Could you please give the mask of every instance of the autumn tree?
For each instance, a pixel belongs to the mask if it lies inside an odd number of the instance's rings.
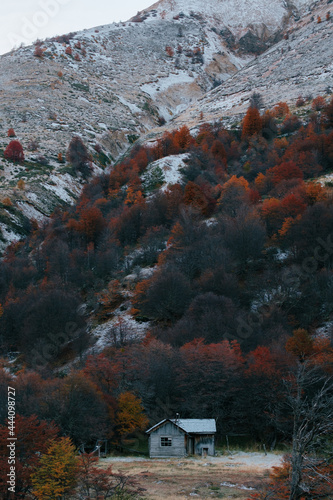
[[[17,184],[17,188],[21,190],[25,190],[25,183],[23,179],[20,179]]]
[[[7,132],[7,136],[11,138],[16,136],[16,134],[13,128],[9,128]]]
[[[248,181],[242,176],[237,178],[234,174],[230,179],[222,185],[220,197],[218,199],[218,207],[224,212],[231,216],[235,216],[242,205],[249,203],[249,198],[250,190]]]
[[[174,133],[174,138],[173,140],[176,147],[177,148],[182,151],[189,147],[193,139],[190,133],[190,132],[189,128],[185,125],[178,130]]]
[[[94,441],[98,439],[106,438],[112,430],[108,405],[109,401],[104,398],[101,392],[93,381],[81,372],[74,372],[61,381],[55,381],[50,387],[44,398],[45,403],[44,410],[44,414],[49,418],[53,418],[64,434],[70,436],[76,446]],[[91,411],[93,407],[95,411]]]
[[[125,436],[130,434],[137,430],[144,430],[148,424],[148,420],[144,413],[144,409],[141,402],[141,399],[131,392],[127,391],[120,394],[118,398],[118,410],[116,418],[116,423],[120,436]]]
[[[100,209],[95,206],[84,208],[80,213],[80,219],[78,224],[77,229],[84,234],[89,242],[94,242],[105,226],[105,223],[103,215]]]
[[[38,58],[43,58],[44,54],[44,50],[46,50],[42,48],[40,44],[37,44],[34,51],[34,56]]]
[[[199,210],[203,215],[208,215],[209,209],[209,203],[201,188],[195,183],[190,180],[185,187],[184,196],[184,201],[185,205],[190,205],[195,208]]]
[[[74,136],[70,143],[66,154],[66,158],[68,162],[72,165],[75,172],[80,172],[85,178],[89,175],[91,170],[90,163],[90,156],[87,148],[84,144],[81,138],[77,136]]]
[[[18,140],[12,140],[8,145],[5,150],[4,153],[4,157],[15,162],[23,162],[24,160],[24,155],[23,148],[21,144]]]
[[[294,161],[286,161],[267,170],[267,174],[271,179],[274,185],[278,185],[281,181],[291,179],[297,178],[301,179],[303,178],[303,174],[302,170],[298,167]]]
[[[53,441],[49,446],[46,451],[41,457],[38,467],[32,476],[33,493],[38,500],[46,500],[50,499],[55,500],[59,498],[69,498],[73,492],[77,483],[78,465],[74,446],[69,437],[64,437],[57,441]]]
[[[273,113],[275,117],[280,118],[281,118],[289,114],[290,113],[289,106],[284,102],[278,102],[273,109]]]
[[[170,46],[166,46],[165,49],[166,52],[169,57],[173,57],[174,55],[174,49]]]
[[[325,108],[326,104],[326,103],[325,99],[321,96],[317,96],[319,97],[314,98],[311,106],[313,111],[319,111]]]
[[[243,121],[242,134],[242,139],[248,138],[249,137],[260,132],[262,129],[262,119],[258,110],[257,107],[249,107],[249,108],[245,116]]]
[[[15,436],[17,439],[15,444],[16,452],[16,477],[15,498],[26,498],[26,496],[31,489],[31,476],[39,465],[39,455],[45,453],[50,443],[56,439],[58,431],[57,427],[53,424],[38,419],[35,415],[27,417],[16,414],[16,421]],[[9,471],[8,456],[8,429],[7,425],[0,425],[0,489],[1,497],[5,500],[12,498],[8,490],[8,475]]]

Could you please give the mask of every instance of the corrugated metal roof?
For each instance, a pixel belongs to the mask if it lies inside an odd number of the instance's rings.
[[[215,419],[176,419],[164,419],[146,431],[147,434],[153,431],[161,425],[165,423],[166,421],[170,421],[176,425],[180,428],[186,433],[211,434],[216,432],[216,424]]]
[[[178,419],[177,422],[174,418],[170,420],[177,425],[187,433],[206,433],[208,434],[216,432],[216,424],[215,419]]]

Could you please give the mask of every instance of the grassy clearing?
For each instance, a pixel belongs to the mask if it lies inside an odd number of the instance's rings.
[[[165,499],[172,500],[180,500],[195,497],[204,499],[209,498],[221,498],[239,500],[244,500],[261,484],[267,480],[271,466],[279,464],[280,456],[269,453],[266,457],[263,453],[246,453],[242,452],[220,457],[194,457],[178,459],[143,459],[113,457],[101,461],[102,466],[112,465],[114,471],[118,471],[135,477],[141,486],[146,489],[145,498],[149,500]]]

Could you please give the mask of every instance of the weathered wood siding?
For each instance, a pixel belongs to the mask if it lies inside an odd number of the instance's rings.
[[[185,433],[173,424],[170,422],[166,422],[150,434],[149,441],[149,449],[150,457],[154,458],[161,457],[181,457],[186,454],[185,441]],[[161,446],[161,437],[168,437],[172,439],[172,446]]]
[[[214,435],[194,435],[194,454],[198,455],[202,455],[205,453],[210,456],[214,456],[215,454],[215,444]]]

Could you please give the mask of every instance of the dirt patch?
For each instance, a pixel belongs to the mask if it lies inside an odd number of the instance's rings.
[[[145,497],[150,500],[160,499],[177,500],[192,498],[221,498],[239,500],[245,500],[255,489],[261,483],[267,479],[271,467],[280,463],[281,455],[270,454],[266,455],[258,453],[237,453],[219,457],[168,459],[110,458],[101,461],[101,465],[113,465],[113,470],[134,476],[142,487],[146,489]]]

